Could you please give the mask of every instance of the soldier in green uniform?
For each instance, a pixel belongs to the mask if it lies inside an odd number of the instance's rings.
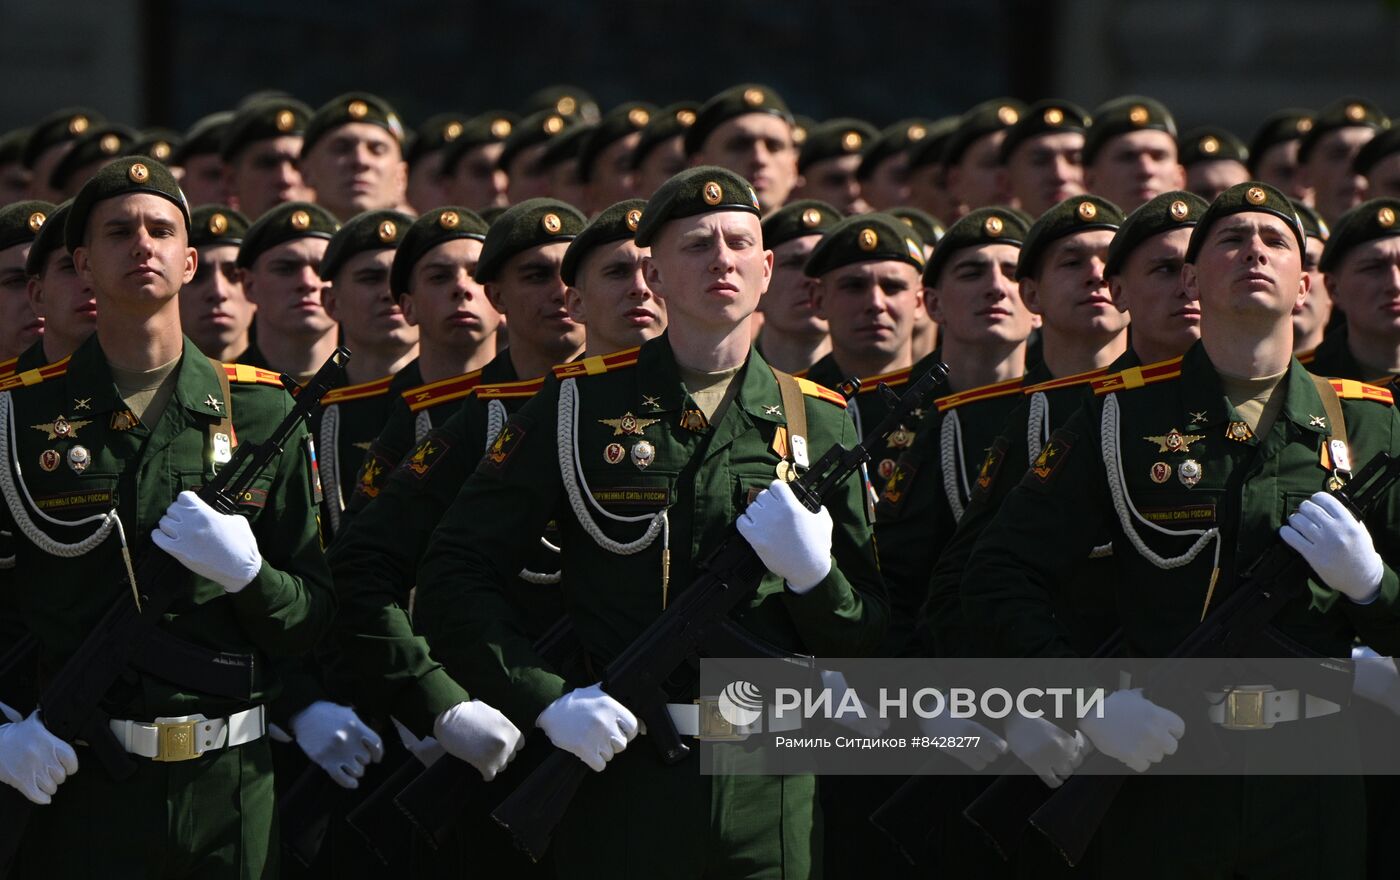
[[[782,647],[825,655],[857,655],[873,650],[883,632],[885,609],[858,482],[852,479],[819,515],[798,510],[789,490],[772,476],[792,446],[783,440],[805,420],[807,442],[814,452],[855,436],[832,391],[777,375],[751,349],[748,322],[769,276],[772,255],[762,248],[758,196],[740,177],[719,167],[700,166],[672,178],[648,203],[636,239],[651,248],[647,280],[668,299],[671,329],[621,362],[561,367],[542,393],[512,418],[444,518],[421,568],[418,608],[434,653],[521,726],[540,726],[552,742],[599,772],[586,780],[553,840],[557,865],[565,876],[810,876],[819,871],[820,824],[811,777],[700,776],[693,760],[666,766],[644,742],[627,746],[637,733],[636,718],[597,684],[597,672],[631,641],[696,574],[696,564],[749,501],[738,526],[772,573],[741,613],[741,625]],[[588,661],[558,670],[536,655],[509,597],[509,581],[550,517],[558,520],[566,572],[562,595]],[[577,413],[577,443],[556,442],[556,422],[571,411]],[[699,734],[693,709],[672,711],[683,736]],[[573,491],[588,492],[600,512],[563,506]],[[694,688],[681,686],[672,698],[690,707]],[[797,401],[780,390],[789,381],[799,388]]]
[[[183,137],[180,133],[170,129],[159,127],[142,130],[133,146],[133,152],[137,155],[145,155],[164,163],[168,163]]]
[[[496,167],[505,174],[507,204],[517,204],[532,198],[551,196],[551,180],[547,168],[542,168],[540,162],[553,140],[580,124],[574,116],[567,116],[548,110],[543,110],[523,118],[511,128],[498,158]]]
[[[750,181],[758,194],[762,212],[770,213],[787,202],[799,178],[797,164],[799,144],[794,140],[794,120],[788,106],[778,94],[766,85],[740,84],[714,95],[698,110],[693,124],[686,129],[684,141],[686,155],[691,165],[715,165],[726,168]]]
[[[22,161],[23,148],[29,133],[29,129],[16,129],[0,135],[0,207],[28,197],[30,182],[30,173]]]
[[[636,246],[634,238],[646,202],[640,199],[630,199],[610,206],[596,216],[569,246],[560,267],[561,278],[567,286],[566,303],[571,318],[586,329],[585,356],[599,356],[635,347],[665,331],[666,308],[648,285],[643,271],[647,250]]]
[[[869,123],[856,119],[838,118],[825,121],[811,129],[799,152],[798,169],[803,181],[792,193],[793,198],[814,199],[833,205],[845,214],[865,213],[872,210],[870,202],[862,196],[862,185],[858,175],[862,160],[861,150],[880,135]]]
[[[1312,127],[1314,120],[1313,111],[1304,109],[1290,108],[1273,112],[1260,124],[1249,144],[1248,157],[1250,177],[1275,187],[1293,200],[1312,204],[1312,189],[1302,182],[1298,173],[1298,152],[1301,139]]]
[[[1057,99],[1047,99],[1030,106],[1006,133],[999,148],[999,158],[1005,180],[1001,189],[1009,195],[1010,203],[1035,218],[1066,199],[1084,193],[1083,147],[1089,118],[1082,108],[1070,102]]]
[[[596,100],[585,90],[570,84],[558,84],[542,88],[531,94],[525,101],[520,112],[525,116],[542,111],[549,111],[583,124],[596,124],[600,118],[600,109]]]
[[[1309,296],[1294,309],[1294,356],[1306,367],[1310,366],[1329,329],[1333,329],[1333,301],[1319,263],[1331,230],[1315,209],[1295,199],[1289,199],[1303,224],[1307,243],[1304,259],[1304,270],[1311,278]]]
[[[4,526],[16,532],[17,564],[4,578],[4,602],[39,641],[40,665],[51,674],[63,664],[111,604],[127,595],[121,540],[146,553],[145,534],[193,574],[185,595],[158,624],[168,636],[186,645],[155,672],[131,671],[103,702],[115,740],[135,764],[133,775],[116,780],[86,746],[74,749],[47,733],[38,714],[0,728],[3,779],[43,806],[34,813],[15,866],[16,876],[88,877],[96,870],[115,876],[258,877],[275,873],[272,788],[264,705],[279,687],[268,661],[308,651],[330,622],[335,602],[316,536],[310,457],[301,431],[230,516],[215,512],[191,493],[229,453],[219,438],[260,443],[290,409],[291,399],[272,373],[211,363],[180,334],[175,296],[195,270],[195,251],[188,247],[189,213],[173,175],[148,157],[126,157],[106,167],[81,190],[70,212],[65,237],[77,267],[98,294],[98,331],[64,365],[47,368],[37,383],[14,379],[0,396],[9,431],[4,436]],[[202,687],[222,653],[250,655],[253,671],[246,693],[217,695]]]
[[[583,206],[587,201],[586,186],[579,175],[580,151],[586,139],[597,126],[580,124],[571,127],[551,140],[536,164],[536,168],[547,178],[546,195],[576,206]]]
[[[1390,127],[1390,119],[1375,104],[1360,98],[1348,97],[1334,101],[1318,112],[1311,126],[1301,138],[1298,151],[1299,181],[1313,191],[1313,204],[1326,222],[1334,227],[1345,212],[1360,204],[1365,197],[1366,179],[1352,166],[1361,149],[1380,132]]]
[[[464,205],[475,211],[506,206],[507,176],[498,161],[506,140],[517,121],[515,115],[504,111],[491,111],[474,117],[465,124],[461,133],[443,150],[442,173],[451,179],[447,186],[448,197],[446,204]]]
[[[685,168],[687,163],[684,145],[684,132],[695,120],[699,105],[693,102],[684,101],[668,105],[653,113],[642,131],[629,159],[629,166],[633,174],[633,193],[640,198],[649,198],[662,183]]]
[[[71,355],[95,331],[97,311],[95,295],[90,285],[77,271],[63,240],[63,230],[72,202],[66,202],[57,207],[40,229],[25,263],[25,271],[28,276],[27,293],[33,312],[44,321],[44,334],[17,362],[16,371],[35,368],[47,363],[54,363]]]
[[[909,204],[950,223],[957,218],[957,207],[946,190],[946,168],[942,160],[943,149],[959,121],[959,117],[953,116],[937,120],[928,126],[926,134],[923,138],[911,142],[907,149],[909,160]]]
[[[12,203],[0,210],[0,374],[14,371],[16,358],[42,338],[45,322],[33,311],[27,292],[26,260],[38,233],[55,210],[55,204],[39,200],[26,200]]]
[[[1353,160],[1353,171],[1366,178],[1366,198],[1371,199],[1386,197],[1400,197],[1400,129],[1386,129],[1364,145]]]
[[[73,141],[69,149],[54,167],[49,179],[49,189],[61,193],[62,199],[70,199],[93,174],[115,158],[132,152],[138,133],[128,126],[110,123],[91,127]]]
[[[1129,95],[1112,99],[1097,107],[1091,115],[1092,122],[1086,135],[1083,157],[1087,190],[1130,212],[1163,192],[1184,189],[1185,173],[1178,159],[1177,130],[1174,118],[1165,105],[1149,97]]]
[[[1001,173],[1000,150],[1008,132],[1021,118],[1027,109],[1023,103],[1009,98],[998,98],[980,103],[964,113],[944,144],[941,162],[945,170],[944,186],[953,205],[947,214],[937,214],[950,222],[974,209],[1007,203],[1010,195],[1006,188],[1006,177]]]
[[[804,375],[816,363],[831,353],[831,344],[828,323],[816,310],[814,300],[816,281],[805,273],[806,263],[820,239],[844,217],[829,204],[814,200],[796,200],[766,217],[762,225],[765,248],[774,252],[774,268],[768,289],[759,301],[765,324],[755,345],[769,364],[787,372]]]
[[[454,112],[434,114],[426,120],[411,134],[405,157],[408,168],[406,196],[408,203],[416,214],[422,214],[434,208],[451,204],[449,189],[450,177],[443,172],[443,159],[446,146],[462,134],[469,119],[465,114]]]
[[[225,205],[204,205],[192,211],[191,246],[196,248],[198,258],[195,276],[182,290],[180,305],[182,325],[186,334],[207,356],[226,363],[253,363],[262,361],[262,355],[252,349],[250,333],[256,309],[246,296],[237,262],[239,249],[249,228],[249,222],[243,214]]]
[[[403,157],[404,130],[396,111],[384,99],[368,93],[353,92],[337,96],[316,110],[306,125],[299,163],[305,183],[315,192],[315,202],[343,221],[368,210],[402,210],[406,205],[407,167]]]
[[[1209,202],[1231,186],[1253,179],[1248,164],[1249,155],[1246,145],[1232,132],[1217,126],[1205,126],[1183,134],[1179,140],[1180,161],[1186,172],[1186,189]]]
[[[963,611],[1004,656],[1039,657],[1081,655],[1055,610],[1054,585],[1087,556],[1106,528],[1122,575],[1113,600],[1128,654],[1164,657],[1234,590],[1237,574],[1281,535],[1310,564],[1316,578],[1272,620],[1281,631],[1323,656],[1346,656],[1356,636],[1388,644],[1394,633],[1397,577],[1371,543],[1376,534],[1386,559],[1397,559],[1392,523],[1400,507],[1394,495],[1370,523],[1359,523],[1322,491],[1348,459],[1357,467],[1380,451],[1396,452],[1399,421],[1383,389],[1314,380],[1291,356],[1293,306],[1309,289],[1302,267],[1304,232],[1287,198],[1265,184],[1247,183],[1228,190],[1210,206],[1192,233],[1182,274],[1189,293],[1202,303],[1202,338],[1181,360],[1135,368],[1095,382],[1095,398],[1052,437],[981,537],[962,580]],[[1227,877],[1246,871],[1264,876],[1363,876],[1365,820],[1360,780],[1350,777],[1167,777],[1128,780],[1099,833],[1106,876]],[[1084,718],[1079,729],[1098,750],[1141,772],[1174,751],[1187,726],[1180,717],[1149,702],[1138,689],[1110,693],[1102,718]],[[1220,733],[1226,749],[1248,748],[1248,737],[1266,735],[1248,730]],[[1297,803],[1327,803],[1327,810],[1299,816]],[[1281,713],[1276,723],[1326,723]],[[1163,804],[1190,805],[1164,812]]]
[[[35,123],[29,132],[21,154],[21,164],[31,172],[28,198],[55,203],[63,201],[63,194],[49,185],[53,170],[72,146],[73,142],[93,126],[106,122],[101,114],[87,108],[78,107],[58,110]]]
[[[170,166],[179,178],[188,200],[194,205],[228,203],[231,197],[225,167],[220,154],[223,139],[234,116],[233,111],[219,111],[200,118],[186,132],[181,142],[172,153]]]
[[[579,150],[577,175],[585,188],[583,203],[578,206],[590,216],[595,216],[608,207],[624,200],[636,197],[635,177],[631,164],[632,156],[641,140],[643,131],[657,110],[654,105],[644,102],[630,102],[619,105],[608,112],[581,142]]]
[[[225,167],[229,198],[244,215],[255,220],[277,205],[291,201],[311,201],[315,195],[304,181],[298,164],[311,111],[304,103],[289,97],[249,103],[240,108],[229,122],[219,145],[219,155]]]
[[[1400,287],[1395,281],[1396,266],[1400,264],[1400,198],[1384,198],[1367,201],[1343,215],[1323,249],[1320,265],[1336,309],[1345,317],[1344,332],[1332,334],[1319,346],[1307,368],[1316,375],[1334,378],[1353,379],[1384,385],[1400,372]]]
[[[856,175],[860,184],[861,194],[872,210],[887,211],[911,203],[909,160],[909,148],[927,136],[932,120],[915,117],[901,120],[881,130],[876,137],[867,141],[861,149],[861,159]]]

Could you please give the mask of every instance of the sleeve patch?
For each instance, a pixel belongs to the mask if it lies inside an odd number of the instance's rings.
[[[979,493],[988,491],[995,480],[1004,460],[1008,443],[1003,437],[998,437],[994,441],[982,463],[975,482],[975,492]]]
[[[446,453],[451,447],[440,434],[433,432],[424,438],[402,464],[400,469],[419,479],[425,478],[438,463],[444,458]]]
[[[525,430],[517,421],[513,420],[508,421],[485,454],[481,463],[482,468],[489,467],[499,471],[503,470],[510,459],[515,453],[526,434]]]
[[[898,515],[904,505],[918,469],[918,462],[908,456],[902,456],[893,466],[880,497],[876,513],[878,519],[883,515],[890,517]]]
[[[1068,432],[1060,431],[1053,436],[1033,462],[1030,468],[1030,474],[1041,483],[1046,484],[1052,479],[1068,456],[1076,438]]]

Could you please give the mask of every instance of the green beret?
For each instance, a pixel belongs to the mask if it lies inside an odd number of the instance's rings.
[[[1185,263],[1194,263],[1213,223],[1231,214],[1254,212],[1271,214],[1285,220],[1295,235],[1301,252],[1306,250],[1305,235],[1301,220],[1287,197],[1270,185],[1254,180],[1229,187],[1217,197],[1202,216],[1192,233],[1185,258]]]
[[[638,247],[649,247],[662,225],[668,221],[716,211],[743,211],[761,217],[759,201],[753,188],[744,178],[727,169],[716,166],[697,166],[678,173],[661,185],[650,199],[643,213],[635,238]]]
[[[269,101],[278,101],[295,100],[290,92],[275,88],[257,89],[245,95],[234,105],[234,113],[248,106]]]
[[[750,113],[760,113],[777,116],[790,124],[795,124],[792,115],[787,105],[779,95],[769,87],[759,84],[741,84],[722,91],[705,102],[698,111],[694,122],[686,131],[684,141],[685,152],[689,157],[697,154],[710,134],[723,123],[733,118]]]
[[[547,170],[568,161],[578,159],[583,142],[596,126],[588,123],[579,123],[569,127],[561,134],[551,140],[537,162],[537,170]],[[577,172],[574,176],[578,181]]]
[[[477,281],[484,284],[495,280],[506,262],[515,255],[534,247],[573,240],[587,225],[587,218],[574,207],[560,200],[549,198],[532,198],[519,203],[506,210],[488,229],[474,275]]]
[[[363,212],[351,218],[332,236],[320,263],[319,275],[322,280],[331,281],[350,259],[364,252],[396,249],[409,227],[414,221],[411,216],[395,210],[380,209]]]
[[[24,146],[30,135],[30,129],[22,128],[10,131],[0,136],[0,165],[21,162]]]
[[[1019,210],[1002,206],[978,208],[952,224],[940,241],[924,270],[923,279],[925,286],[933,288],[938,287],[942,269],[954,253],[964,249],[996,244],[1006,244],[1020,248],[1025,240],[1031,224],[1031,219]]]
[[[798,162],[799,171],[804,171],[814,163],[829,159],[860,153],[866,145],[876,140],[881,133],[870,124],[855,118],[837,118],[820,123],[808,132],[808,136],[801,146]]]
[[[1311,126],[1301,139],[1299,146],[1298,161],[1305,164],[1316,144],[1327,134],[1338,129],[1350,127],[1365,127],[1374,130],[1382,130],[1390,128],[1390,119],[1376,105],[1362,98],[1347,97],[1336,100],[1321,109],[1315,117]]]
[[[598,102],[586,91],[576,86],[565,84],[560,84],[543,88],[535,92],[527,98],[521,110],[521,116],[529,116],[540,112],[553,113],[585,123],[596,123],[600,117]]]
[[[219,152],[223,161],[230,162],[245,148],[258,141],[287,136],[301,136],[305,132],[311,116],[311,108],[291,97],[246,105],[236,112],[223,133],[219,147]]]
[[[470,117],[463,113],[453,112],[434,114],[406,135],[405,161],[411,167],[427,155],[444,148],[461,135]]]
[[[229,111],[220,111],[200,118],[187,130],[182,141],[173,152],[170,164],[179,166],[196,156],[220,154],[223,140],[228,127],[236,115]]]
[[[880,131],[874,138],[869,139],[862,149],[861,163],[857,171],[857,178],[863,180],[869,178],[877,167],[886,160],[905,151],[913,144],[922,140],[927,136],[932,120],[924,118],[907,118],[893,124]]]
[[[547,142],[572,128],[582,124],[577,117],[563,116],[549,109],[532,114],[514,125],[504,143],[504,148],[497,161],[497,168],[508,171],[511,161],[521,152],[538,144]]]
[[[1105,278],[1119,274],[1133,251],[1148,239],[1173,230],[1193,228],[1210,204],[1196,194],[1184,191],[1170,191],[1158,195],[1130,213],[1115,234],[1109,248],[1104,271]]]
[[[943,165],[942,155],[948,140],[957,128],[961,117],[951,116],[936,120],[928,125],[924,137],[911,141],[907,148],[909,157],[910,170],[930,165]]]
[[[504,142],[511,133],[518,121],[517,117],[509,111],[495,110],[480,114],[469,119],[464,123],[461,131],[445,145],[442,161],[442,173],[450,175],[454,173],[461,160],[468,152],[486,145]]]
[[[1025,110],[1015,124],[1011,126],[1000,147],[999,160],[1004,165],[1018,146],[1031,138],[1042,135],[1068,132],[1084,134],[1088,129],[1089,119],[1087,112],[1076,104],[1058,99],[1047,99],[1038,102]]]
[[[825,234],[836,226],[845,217],[838,209],[823,201],[811,199],[803,199],[787,203],[778,210],[769,214],[762,222],[763,246],[767,249],[771,249],[800,237]]]
[[[192,229],[189,245],[198,248],[225,245],[240,246],[248,233],[250,222],[246,216],[226,205],[218,204],[207,204],[195,208],[191,216]]]
[[[1346,212],[1337,222],[1325,244],[1319,263],[1320,271],[1331,272],[1336,270],[1347,253],[1357,246],[1374,240],[1400,234],[1400,199],[1388,197],[1370,200]]]
[[[81,136],[73,141],[73,145],[54,167],[49,178],[49,184],[52,188],[62,190],[69,182],[73,174],[83,167],[95,162],[108,161],[120,156],[138,154],[132,149],[138,137],[137,131],[127,126],[118,124],[107,124],[91,128]]]
[[[1362,146],[1353,160],[1352,169],[1355,174],[1363,176],[1369,175],[1372,169],[1380,160],[1400,151],[1400,128],[1393,128],[1382,131]]]
[[[1251,173],[1254,173],[1254,163],[1258,162],[1266,151],[1279,144],[1301,139],[1311,128],[1314,123],[1313,111],[1299,108],[1288,108],[1271,113],[1257,128],[1250,142],[1248,150],[1251,166]]]
[[[145,156],[125,156],[107,164],[86,182],[75,197],[65,224],[65,244],[70,252],[83,245],[89,216],[96,204],[107,199],[133,194],[145,193],[165,198],[180,208],[187,234],[191,231],[190,209],[183,193],[173,175],[165,165]]]
[[[169,162],[171,157],[183,138],[181,134],[172,130],[163,128],[157,128],[144,130],[131,148],[133,155],[145,155],[162,162]]]
[[[404,294],[408,293],[413,270],[419,260],[431,249],[444,242],[460,239],[472,239],[484,241],[488,228],[487,223],[477,214],[465,208],[446,205],[424,213],[403,232],[393,260],[390,275],[390,290],[396,301]]]
[[[320,139],[336,128],[351,123],[367,123],[383,128],[402,146],[404,138],[404,130],[399,117],[390,104],[382,98],[366,92],[350,92],[338,96],[320,107],[312,114],[306,125],[301,155],[306,156]]]
[[[67,108],[48,115],[32,126],[21,153],[21,161],[24,166],[32,169],[39,156],[51,147],[74,140],[86,132],[94,125],[104,122],[105,116],[87,108]]]
[[[1296,199],[1290,198],[1290,202],[1297,213],[1302,223],[1306,237],[1313,238],[1325,243],[1330,238],[1330,230],[1328,225],[1318,212],[1312,207]]]
[[[629,160],[630,166],[633,170],[637,169],[645,158],[661,143],[673,137],[683,136],[685,132],[694,122],[700,105],[689,101],[671,104],[653,113],[650,120],[643,129],[641,137]]]
[[[41,274],[50,254],[61,249],[66,252],[64,238],[66,221],[72,207],[72,199],[53,207],[46,219],[42,221],[26,259],[24,269],[27,276],[37,276]],[[48,204],[43,202],[31,202],[27,204],[41,205]]]
[[[1072,235],[1091,230],[1108,230],[1116,232],[1124,222],[1124,215],[1117,206],[1105,199],[1092,195],[1080,195],[1068,198],[1043,213],[1030,228],[1021,249],[1016,276],[1017,280],[1032,276],[1038,271],[1041,257],[1054,242]]]
[[[807,140],[810,131],[816,127],[818,123],[815,119],[804,115],[796,114],[792,118],[792,140],[795,146],[800,149],[801,145]]]
[[[251,268],[261,254],[270,249],[288,241],[304,238],[318,238],[329,241],[340,228],[340,222],[326,209],[313,203],[301,201],[294,201],[280,204],[266,212],[253,223],[246,233],[237,258],[237,267],[242,268]]]
[[[481,209],[478,214],[488,227],[493,224],[510,208],[507,206],[497,205],[493,205]]]
[[[807,277],[819,278],[832,271],[853,264],[876,261],[896,261],[911,265],[922,273],[925,266],[922,244],[915,236],[914,231],[897,218],[883,213],[875,212],[847,217],[826,233],[813,250],[806,262],[803,272]]]
[[[656,106],[645,102],[632,102],[617,106],[604,115],[597,124],[582,141],[578,155],[578,176],[580,181],[586,183],[591,180],[593,167],[598,157],[605,148],[631,134],[643,130],[657,111]]]
[[[39,200],[24,200],[7,205],[0,209],[0,250],[33,241],[56,210],[56,206],[50,202]]]
[[[1019,121],[1027,109],[1026,104],[1011,98],[999,98],[983,102],[973,107],[960,117],[957,125],[944,144],[941,161],[946,167],[957,164],[972,144],[982,137],[1011,128]]]
[[[1112,99],[1099,106],[1091,115],[1091,123],[1087,132],[1083,154],[1083,161],[1086,166],[1092,164],[1098,153],[1109,140],[1116,136],[1142,130],[1152,130],[1161,131],[1175,138],[1177,131],[1175,120],[1164,104],[1152,98],[1136,95],[1127,95]]]
[[[1249,152],[1242,140],[1224,128],[1213,126],[1203,126],[1183,134],[1179,139],[1179,161],[1185,167],[1208,161],[1231,160],[1247,165],[1249,158]]]
[[[906,206],[899,206],[884,212],[896,217],[914,230],[925,246],[936,246],[946,233],[946,228],[940,220],[932,215],[920,209]]]
[[[565,284],[572,286],[576,283],[577,274],[582,263],[589,253],[601,245],[634,238],[646,201],[642,199],[629,199],[609,206],[590,222],[570,244],[563,258],[560,273]]]

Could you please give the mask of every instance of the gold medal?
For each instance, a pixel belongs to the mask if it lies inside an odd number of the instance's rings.
[[[650,419],[638,418],[629,411],[619,418],[613,419],[598,419],[600,423],[613,428],[615,436],[641,435],[644,429],[659,422],[659,419]]]
[[[797,474],[795,470],[788,461],[784,460],[778,463],[775,469],[777,478],[785,482],[791,482],[797,478]]]

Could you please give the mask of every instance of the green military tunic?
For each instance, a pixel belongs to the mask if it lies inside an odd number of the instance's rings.
[[[1309,371],[1315,375],[1333,378],[1361,380],[1372,384],[1385,385],[1391,382],[1395,377],[1390,374],[1377,374],[1376,370],[1366,368],[1358,361],[1348,345],[1348,334],[1341,332],[1327,336],[1306,361],[1299,357]]]
[[[698,575],[697,564],[722,539],[749,499],[771,484],[780,461],[779,428],[787,429],[778,382],[760,354],[751,351],[733,400],[712,425],[689,416],[698,408],[684,387],[666,335],[641,346],[636,362],[552,383],[513,417],[443,519],[420,569],[419,618],[436,656],[477,695],[499,708],[526,731],[544,708],[572,687],[587,685]],[[561,869],[580,876],[728,876],[783,867],[787,876],[807,876],[812,868],[819,822],[812,777],[701,777],[693,760],[666,767],[646,740],[638,740],[601,774],[590,774],[554,839],[554,852]],[[834,523],[832,572],[808,594],[799,596],[770,574],[736,617],[744,627],[781,648],[824,656],[854,656],[873,652],[883,635],[886,610],[859,483],[853,479],[828,504]],[[567,678],[537,654],[508,597],[509,586],[545,522],[558,521],[564,566],[562,600],[590,662]],[[578,415],[575,471],[582,474],[596,504],[614,515],[640,518],[630,523],[614,522],[593,509],[583,524],[567,501],[557,435],[562,401]],[[803,390],[826,399],[805,401],[810,457],[814,460],[835,442],[853,443],[854,427],[835,401],[840,396],[808,383]],[[637,542],[664,512],[669,521],[670,582],[663,581],[661,535],[627,556],[611,552],[596,541]],[[687,702],[697,695],[685,688],[673,698]]]
[[[212,464],[212,428],[231,410],[235,443],[263,440],[290,409],[291,399],[273,375],[246,368],[228,368],[232,398],[226,401],[215,368],[186,338],[172,397],[155,425],[140,424],[119,396],[108,365],[95,335],[66,362],[8,381],[3,397],[10,406],[4,468],[17,493],[6,490],[0,526],[16,535],[16,567],[0,574],[0,601],[38,640],[41,677],[53,676],[112,602],[129,595],[117,535],[109,534],[86,552],[71,558],[55,555],[49,541],[73,544],[93,535],[102,516],[114,510],[136,555],[150,551],[147,536],[179,492],[207,482]],[[15,876],[90,876],[97,858],[110,876],[154,876],[168,871],[221,877],[241,867],[258,877],[276,848],[267,737],[183,762],[160,763],[137,757],[134,777],[115,781],[88,749],[78,748],[81,771],[64,784],[51,805],[36,810]],[[149,674],[130,672],[110,692],[103,708],[114,718],[140,720],[196,714],[220,718],[270,700],[280,687],[269,661],[298,655],[312,648],[329,623],[335,604],[317,537],[310,456],[303,430],[241,499],[240,512],[250,520],[264,560],[261,571],[243,591],[228,596],[219,585],[191,573],[186,594],[164,615],[163,630],[208,650],[251,654],[255,661],[254,689],[245,700],[196,692]]]

